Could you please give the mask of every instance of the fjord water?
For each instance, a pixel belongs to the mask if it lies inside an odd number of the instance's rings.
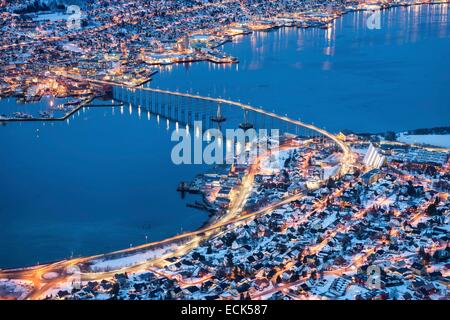
[[[14,267],[46,262],[67,257],[107,252],[174,235],[184,230],[195,230],[207,220],[207,213],[186,207],[187,203],[197,200],[192,196],[182,200],[176,189],[180,180],[189,181],[206,169],[200,165],[175,166],[171,161],[171,150],[174,144],[169,140],[175,124],[167,130],[167,122],[161,118],[159,125],[155,114],[148,120],[147,113],[139,115],[137,110],[126,107],[122,115],[119,108],[91,108],[72,116],[69,122],[39,123],[9,123],[0,127],[1,161],[0,206],[0,267]]]
[[[187,181],[208,168],[201,166],[174,166],[169,156],[173,145],[169,140],[174,125],[167,131],[164,119],[158,125],[155,115],[148,121],[146,114],[139,115],[135,108],[130,115],[127,107],[122,115],[119,108],[91,108],[70,118],[70,122],[40,123],[10,123],[0,127],[1,162],[0,179],[0,268],[30,265],[75,256],[106,252],[146,242],[162,238],[199,227],[207,218],[206,213],[187,208],[175,190],[181,180]],[[381,14],[381,30],[367,30],[365,13],[351,13],[336,21],[332,30],[286,28],[239,38],[223,47],[225,51],[239,58],[240,64],[232,66],[220,66],[203,63],[175,66],[161,72],[150,85],[170,89],[191,90],[205,95],[229,97],[310,122],[334,131],[346,128],[358,131],[400,130],[449,124],[450,102],[450,26],[447,20],[448,5],[390,9]]]
[[[231,66],[220,66],[208,63],[197,63],[186,65],[171,66],[169,72],[161,72],[150,85],[161,88],[188,90],[206,95],[228,97],[273,111],[323,127],[336,133],[344,128],[359,132],[383,132],[389,130],[395,131],[426,127],[449,125],[450,113],[450,41],[449,5],[444,4],[392,8],[381,12],[380,29],[369,29],[366,24],[369,13],[361,12],[350,13],[335,21],[331,30],[286,28],[241,37],[223,46],[224,51],[238,58],[241,63]]]

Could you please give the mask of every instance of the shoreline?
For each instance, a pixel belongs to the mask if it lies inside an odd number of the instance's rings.
[[[280,29],[284,28],[307,29],[323,29],[322,27],[326,26],[330,23],[348,14],[349,13],[371,11],[385,11],[389,10],[393,8],[402,7],[418,6],[427,5],[437,5],[450,4],[450,0],[445,2],[425,2],[421,3],[401,4],[386,4],[378,9],[370,9],[360,8],[343,11],[343,12],[332,18],[327,22],[321,22],[316,25],[306,26],[294,25],[290,25],[286,22],[281,25],[274,25],[263,29],[251,30],[247,32],[237,34],[228,36],[230,38],[215,45],[210,48],[218,48],[223,46],[228,43],[232,42],[232,39],[236,37],[242,37],[250,35],[253,33],[260,33],[269,32]],[[169,65],[175,65],[180,64],[202,62],[206,62],[210,61],[215,63],[217,63],[208,59],[195,59],[191,61],[183,61],[170,63]],[[151,65],[162,66],[168,65],[163,63],[155,63]],[[230,63],[228,62],[220,62],[216,64],[234,64],[235,62]],[[146,82],[150,82],[154,80],[152,79]],[[292,13],[284,13],[287,14],[294,14]],[[272,19],[278,19],[276,17]],[[201,32],[198,34],[202,34]]]
[[[40,120],[37,119],[33,121],[56,121],[58,120],[50,119]],[[18,121],[27,121],[27,119],[18,119]],[[76,110],[72,112],[72,114],[77,111],[78,110]],[[416,5],[423,5],[421,4],[413,4]],[[281,28],[286,28],[284,27],[278,27]],[[3,121],[5,120],[0,120],[0,122]],[[444,4],[442,3],[437,3],[440,4]],[[363,10],[358,10],[361,11],[365,11]],[[424,4],[428,4],[430,3],[426,3]],[[59,120],[63,120],[65,119],[61,119]],[[207,222],[204,223],[207,224]],[[395,7],[397,6],[392,6]],[[391,8],[386,8],[389,9]],[[287,28],[289,28],[288,26]],[[30,121],[29,119],[28,121]]]
[[[425,2],[406,4],[384,4],[378,9],[374,9],[358,8],[346,10],[332,18],[327,22],[320,22],[316,25],[307,26],[291,25],[287,22],[277,25],[276,20],[278,17],[272,18],[273,26],[258,30],[251,30],[247,32],[231,35],[227,35],[224,40],[212,46],[211,49],[216,49],[223,46],[228,43],[233,41],[233,38],[247,36],[256,32],[269,32],[284,28],[307,29],[311,28],[316,29],[324,29],[323,27],[327,25],[349,13],[369,11],[386,11],[393,8],[428,5],[437,5],[450,4],[450,0],[443,2]],[[169,64],[161,63],[146,63],[151,66],[156,66],[161,69],[152,71],[148,78],[133,86],[136,87],[141,87],[148,83],[155,81],[158,82],[153,77],[155,74],[166,71],[162,67],[169,65],[181,65],[200,62],[210,62],[218,64],[234,64],[239,63],[239,61],[227,62],[216,62],[211,60],[207,57],[203,58],[195,57],[192,60],[186,61],[173,62]],[[71,111],[62,117],[50,117],[46,118],[40,117],[20,118],[8,117],[10,118],[0,118],[0,122],[21,122],[60,121],[64,121],[77,111],[83,107],[77,107],[76,109]],[[94,95],[88,99],[91,99],[108,96],[107,92],[104,95]],[[126,83],[113,81],[120,86],[128,86]],[[359,133],[362,135],[377,135],[377,133]],[[82,81],[82,79],[78,79],[68,76],[69,79],[77,81]],[[10,98],[15,96],[13,94],[8,96],[0,96],[3,98]],[[73,96],[68,94],[66,98]],[[295,13],[284,13],[287,15]],[[197,34],[202,34],[201,31]],[[345,131],[345,128],[340,129]]]

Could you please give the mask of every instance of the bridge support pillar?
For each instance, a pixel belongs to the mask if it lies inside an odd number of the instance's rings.
[[[244,122],[239,125],[239,128],[243,129],[245,131],[250,129],[254,127],[253,124],[249,123],[248,120],[248,110],[244,110]]]
[[[219,102],[217,107],[217,111],[216,115],[211,117],[211,121],[220,123],[226,121],[226,118],[222,116],[221,109],[221,103]]]

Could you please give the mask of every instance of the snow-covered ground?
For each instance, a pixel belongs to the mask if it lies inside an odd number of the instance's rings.
[[[330,215],[325,218],[322,223],[322,228],[326,228],[330,225],[336,220],[337,216],[337,215],[338,214],[334,213]]]
[[[364,293],[368,292],[368,290],[361,286],[356,285],[352,285],[348,287],[345,294],[341,299],[348,300],[355,300],[356,296],[360,294],[364,294]]]
[[[84,50],[79,47],[76,45],[72,43],[68,43],[64,45],[63,44],[63,49],[69,51],[71,51],[77,53],[84,53]]]
[[[285,164],[286,159],[288,159],[292,151],[288,150],[281,150],[281,151],[274,153],[269,157],[265,158],[261,163],[261,169],[264,173],[269,174],[278,173],[280,169],[284,167],[284,162]]]
[[[63,20],[67,20],[69,16],[64,13],[60,12],[55,12],[53,13],[48,13],[36,14],[36,16],[32,19],[35,21],[49,21],[53,22]]]
[[[407,135],[403,133],[398,136],[398,141],[410,144],[425,144],[434,146],[439,147],[450,148],[450,135],[432,135],[434,134],[428,135]]]
[[[118,269],[131,266],[163,255],[168,252],[173,250],[175,246],[169,246],[159,249],[151,250],[144,252],[136,254],[114,259],[108,260],[101,260],[93,261],[91,268],[94,271],[106,271]]]
[[[360,156],[364,156],[367,152],[368,151],[368,147],[364,148],[359,148],[361,147],[355,148],[356,147],[351,147],[351,151],[360,155]]]

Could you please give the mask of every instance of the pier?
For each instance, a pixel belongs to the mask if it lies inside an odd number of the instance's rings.
[[[45,122],[60,121],[64,121],[71,117],[74,114],[86,106],[90,103],[96,98],[94,97],[90,97],[90,98],[81,102],[73,109],[61,117],[41,117],[19,118],[2,118],[0,119],[0,123],[3,122]]]

